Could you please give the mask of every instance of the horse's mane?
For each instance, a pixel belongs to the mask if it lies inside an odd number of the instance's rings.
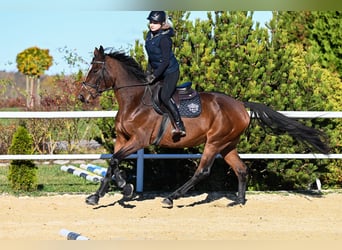
[[[114,52],[112,52],[105,55],[107,55],[114,59],[115,59],[122,63],[122,65],[124,68],[129,74],[134,76],[137,80],[141,81],[145,81],[146,77],[146,75],[141,67],[141,66],[135,59],[130,56],[126,55],[124,52],[116,51]]]

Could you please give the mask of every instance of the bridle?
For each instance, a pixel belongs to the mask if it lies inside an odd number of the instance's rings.
[[[106,83],[106,79],[104,75],[105,71],[107,71],[105,65],[105,61],[94,61],[90,63],[93,64],[102,64],[101,73],[101,78],[100,78],[95,82],[97,83],[82,82],[82,88],[84,88],[90,95],[93,99],[94,99],[102,94],[103,92],[108,91],[114,89],[113,87],[103,88],[105,89],[100,89],[100,85],[99,83],[102,78]],[[95,94],[88,88],[94,89],[96,92]]]
[[[100,64],[102,65],[101,72],[101,77],[97,79],[96,83],[82,82],[82,88],[84,88],[90,95],[93,99],[94,99],[99,96],[104,92],[111,90],[118,90],[124,88],[132,87],[145,86],[149,86],[149,83],[147,82],[143,82],[145,83],[131,85],[115,86],[115,84],[113,84],[111,85],[113,86],[102,89],[100,89],[100,83],[102,79],[105,83],[106,81],[105,73],[107,70],[105,66],[105,61],[95,61],[97,60],[93,61],[92,60],[91,64]],[[88,88],[94,89],[96,92],[95,94]]]

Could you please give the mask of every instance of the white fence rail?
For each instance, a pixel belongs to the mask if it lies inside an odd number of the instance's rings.
[[[117,111],[65,111],[43,112],[39,111],[35,112],[11,112],[3,111],[5,112],[0,112],[0,119],[3,118],[15,119],[20,118],[96,118],[115,117],[117,113]]]
[[[37,112],[0,112],[0,119],[37,118],[96,118],[115,117],[118,111],[68,111],[46,112]],[[0,155],[0,160],[85,160],[108,159],[112,156],[110,154],[51,154],[49,155]],[[143,192],[143,185],[144,159],[151,159],[194,158],[200,158],[202,154],[144,154],[144,150],[139,150],[137,154],[133,154],[126,158],[137,159],[137,175],[136,192]],[[328,154],[330,155],[307,153],[309,154],[239,154],[242,159],[342,159],[342,154]],[[292,118],[306,118],[304,119],[312,118],[342,118],[342,112],[312,111],[278,111],[281,113]]]
[[[0,113],[0,119],[3,118],[17,119],[18,118],[88,118],[111,117],[115,117],[118,111],[65,111],[43,112],[39,111],[35,112],[21,112],[17,111],[10,112],[4,111]],[[312,119],[317,118],[342,118],[342,111],[284,111],[278,111],[290,118],[310,118]]]

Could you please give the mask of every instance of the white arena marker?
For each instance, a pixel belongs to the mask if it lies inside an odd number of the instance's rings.
[[[88,240],[90,239],[80,234],[70,231],[66,229],[61,229],[59,233],[63,236],[67,238],[67,240]]]

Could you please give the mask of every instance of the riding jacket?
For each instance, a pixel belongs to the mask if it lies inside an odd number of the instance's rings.
[[[171,28],[166,30],[160,30],[155,34],[150,31],[147,34],[145,44],[145,48],[147,52],[148,56],[148,60],[149,66],[153,70],[153,74],[156,78],[163,77],[168,74],[179,70],[179,65],[177,59],[176,59],[172,50],[172,42],[171,38],[174,34],[174,30]]]

